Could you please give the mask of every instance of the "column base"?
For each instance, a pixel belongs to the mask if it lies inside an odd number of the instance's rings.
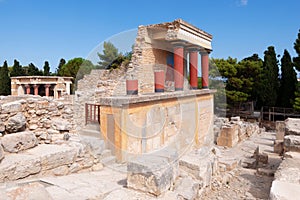
[[[175,88],[175,91],[183,91],[183,88]]]
[[[127,95],[138,95],[138,90],[127,90]]]
[[[191,90],[197,90],[199,88],[197,87],[190,87]]]
[[[164,92],[164,89],[155,89],[155,92],[160,93],[160,92]]]
[[[209,89],[208,86],[202,86],[202,89]]]

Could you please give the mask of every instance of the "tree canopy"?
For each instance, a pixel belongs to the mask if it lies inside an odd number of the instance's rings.
[[[50,66],[48,61],[45,61],[43,69],[43,75],[46,76],[50,76],[51,75],[50,72]]]
[[[282,107],[292,107],[295,96],[296,87],[297,83],[297,78],[296,73],[294,69],[294,65],[292,61],[291,57],[288,51],[284,49],[284,53],[282,58],[281,59],[281,72],[280,85],[279,92],[280,90],[280,95],[278,95],[278,105]]]
[[[25,75],[24,70],[18,61],[15,59],[14,62],[14,66],[13,64],[12,70],[10,75],[11,77],[18,76],[23,76]]]
[[[8,64],[7,66],[7,61],[5,61],[3,65],[0,69],[0,95],[10,95],[11,93],[11,83],[9,75]]]

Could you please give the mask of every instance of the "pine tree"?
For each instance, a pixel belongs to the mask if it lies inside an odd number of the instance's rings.
[[[7,66],[7,61],[5,61],[3,65],[4,66],[0,68],[0,95],[10,95],[11,93],[11,83],[9,75],[8,64]]]
[[[10,75],[11,77],[18,76],[22,76],[26,75],[24,73],[24,71],[22,67],[19,62],[15,59],[14,62],[14,66],[13,64],[12,70]]]
[[[278,95],[279,85],[279,79],[278,81],[279,74],[278,61],[276,57],[275,49],[273,46],[269,46],[267,50],[264,53],[263,69],[262,82],[260,89],[261,92],[260,97],[263,106],[276,106],[277,99]]]
[[[298,37],[294,43],[294,48],[298,56],[293,58],[293,61],[295,66],[298,71],[300,71],[300,31],[299,29],[298,36]]]
[[[43,75],[43,72],[38,69],[33,63],[30,63],[28,66],[28,74],[27,72],[28,76],[39,76]]]
[[[280,88],[280,92],[278,105],[282,106],[283,107],[292,107],[295,96],[296,87],[297,81],[296,73],[294,69],[294,65],[292,61],[291,57],[288,51],[284,49],[284,54],[281,60],[281,71]]]
[[[47,61],[45,61],[43,69],[44,70],[43,73],[44,76],[50,76],[50,69],[49,62]]]
[[[104,42],[103,47],[104,47],[103,52],[103,54],[98,53],[98,54],[100,61],[101,62],[98,62],[100,68],[105,69],[111,69],[118,68],[124,60],[124,56],[118,52],[118,49],[110,42]]]
[[[62,76],[63,71],[62,73],[62,67],[66,64],[66,60],[62,58],[61,58],[58,66],[56,70],[56,74],[60,76]]]

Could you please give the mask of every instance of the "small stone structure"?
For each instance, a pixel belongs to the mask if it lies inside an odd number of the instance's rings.
[[[48,76],[21,76],[19,77],[11,77],[11,95],[16,96],[18,96],[26,94],[38,95],[43,96],[52,96],[56,99],[61,98],[64,94],[69,95],[70,95],[70,87],[72,83],[72,77],[68,77]]]
[[[260,129],[258,125],[258,123],[254,123],[246,122],[241,120],[240,117],[231,117],[231,118],[230,122],[228,118],[217,118],[216,116],[214,125],[215,125],[214,129],[215,135],[215,143],[220,146],[231,147],[237,146],[238,142],[239,142],[244,140],[249,137],[253,134],[257,134],[260,133]]]

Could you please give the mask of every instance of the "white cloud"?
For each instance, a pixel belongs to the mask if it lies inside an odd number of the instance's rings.
[[[239,6],[247,6],[248,2],[248,0],[240,0],[239,4],[241,5]]]

